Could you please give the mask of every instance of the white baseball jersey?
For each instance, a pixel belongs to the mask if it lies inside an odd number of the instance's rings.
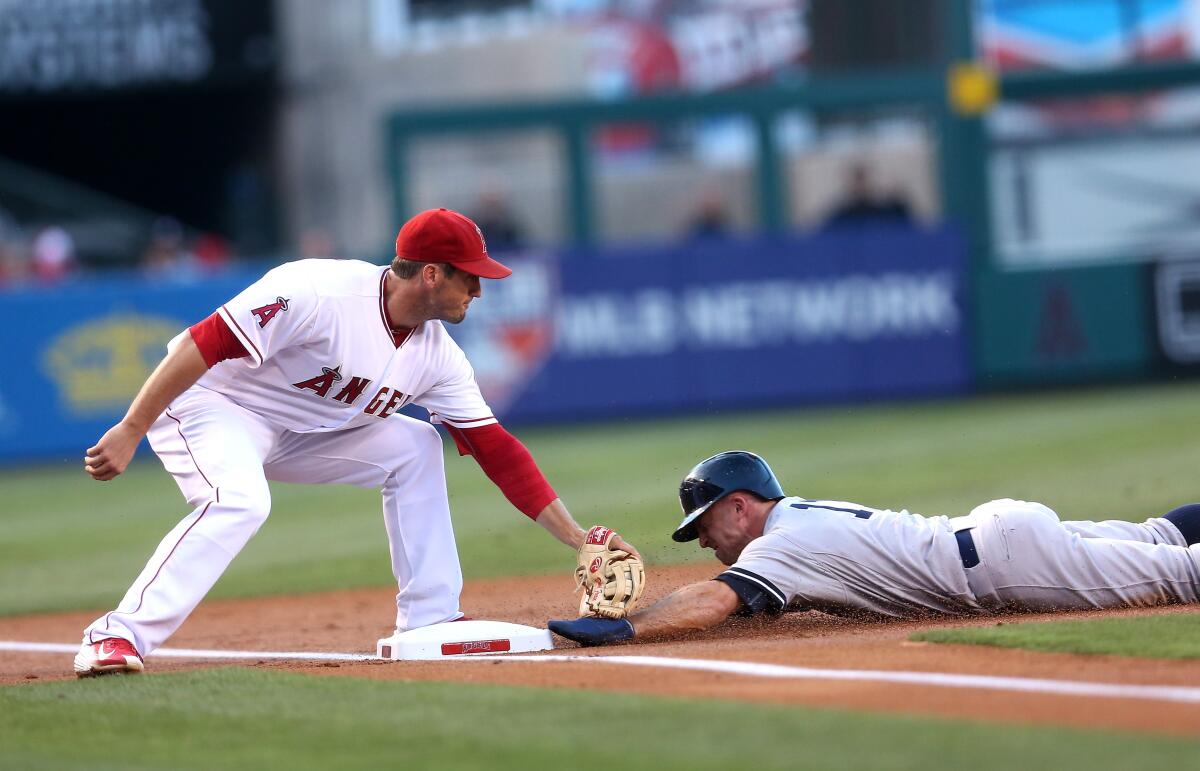
[[[852,503],[791,497],[782,499],[769,514],[762,536],[749,543],[736,563],[718,578],[737,590],[749,611],[814,609],[835,612],[845,609],[860,609],[891,616],[906,616],[932,612],[962,614],[981,610],[968,586],[952,529],[946,516],[929,518],[903,511],[878,510]]]
[[[200,386],[222,393],[236,403],[286,429],[302,433],[346,429],[384,419],[410,403],[417,403],[443,422],[462,429],[496,422],[478,387],[467,358],[439,321],[426,321],[397,348],[384,312],[383,285],[388,268],[363,262],[310,259],[287,263],[274,269],[217,310],[250,356],[218,363],[198,381]]]
[[[398,346],[386,319],[382,295],[387,268],[356,261],[305,260],[276,267],[217,311],[250,355],[217,363],[163,412],[147,436],[193,510],[164,538],[117,608],[95,620],[85,631],[85,644],[115,636],[129,641],[144,655],[156,649],[179,627],[266,519],[272,506],[268,481],[320,484],[349,484],[381,491],[393,572],[397,581],[396,628],[404,630],[457,619],[462,582],[445,481],[441,438],[428,422],[395,414],[403,406],[415,402],[449,425],[467,429],[497,422],[480,393],[465,355],[438,321],[425,321]]]
[[[1176,526],[1162,517],[1139,523],[1113,520],[1060,522],[1054,511],[1039,503],[1002,499],[979,506],[964,518],[925,517],[904,511],[879,510],[853,503],[791,497],[780,500],[767,517],[763,535],[749,543],[735,564],[716,578],[736,591],[746,612],[816,609],[833,613],[868,612],[901,618],[931,614],[970,615],[999,610],[1050,610],[1151,606],[1165,602],[1200,602],[1200,544],[1190,547]]]

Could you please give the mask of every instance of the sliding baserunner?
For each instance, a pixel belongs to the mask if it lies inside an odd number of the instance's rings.
[[[1145,521],[1061,522],[1055,512],[1040,503],[1003,499],[983,504],[961,518],[929,517],[849,503],[788,496],[765,461],[751,452],[721,452],[701,462],[684,478],[679,491],[684,517],[672,536],[679,543],[698,539],[701,547],[712,549],[727,569],[712,580],[686,586],[641,612],[619,620],[589,618],[550,622],[551,631],[586,645],[671,635],[714,627],[731,616],[806,610],[905,618],[940,614],[962,616],[1018,611],[1042,611],[1146,606],[1200,602],[1200,504],[1186,505]]]

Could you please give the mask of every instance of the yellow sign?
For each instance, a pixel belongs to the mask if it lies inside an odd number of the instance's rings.
[[[947,80],[948,97],[951,108],[961,115],[974,116],[984,113],[997,101],[999,89],[996,74],[982,64],[975,62],[960,62],[951,67]]]
[[[73,415],[84,416],[124,409],[130,403],[145,380],[166,353],[166,344],[185,327],[184,321],[130,312],[119,312],[89,320],[67,330],[52,341],[44,353],[44,363],[49,375],[58,385],[64,408]]]

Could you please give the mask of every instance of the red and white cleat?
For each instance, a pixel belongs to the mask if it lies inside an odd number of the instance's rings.
[[[143,659],[130,642],[120,638],[106,638],[95,643],[83,643],[79,652],[74,659],[74,670],[78,677],[88,677],[112,673],[140,672],[144,670]]]

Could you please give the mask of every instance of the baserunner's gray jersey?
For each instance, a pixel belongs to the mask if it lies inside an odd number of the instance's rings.
[[[812,609],[838,611],[857,608],[890,616],[910,616],[925,613],[971,614],[983,611],[968,586],[952,527],[945,516],[929,518],[908,512],[875,509],[854,503],[789,497],[779,501],[767,518],[763,535],[750,543],[735,564],[718,578],[737,590],[749,610]],[[748,603],[744,590],[746,583],[757,589]]]
[[[1042,504],[1004,499],[983,504],[964,517],[926,517],[908,512],[875,509],[854,503],[789,497],[779,500],[766,519],[763,535],[750,542],[734,565],[716,578],[736,591],[746,612],[814,609],[837,613],[866,611],[899,618],[931,614],[970,615],[1011,608],[1036,610],[1149,605],[1175,601],[1200,602],[1200,549],[1189,547],[1176,527],[1165,519],[1151,518],[1140,524],[1122,521],[1060,522],[1056,514]]]

